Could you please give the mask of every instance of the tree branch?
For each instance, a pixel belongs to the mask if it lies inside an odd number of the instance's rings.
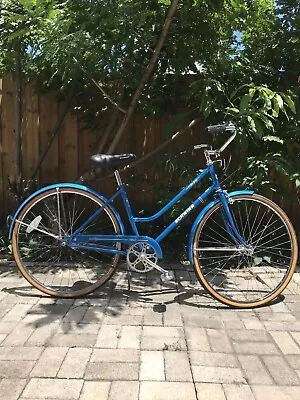
[[[110,96],[103,88],[103,87],[102,83],[98,83],[95,79],[91,78],[91,80],[101,92],[106,99],[115,107],[121,112],[124,114],[126,114],[126,110],[119,106]],[[86,73],[86,70],[82,67],[77,59],[73,56],[73,58],[82,70],[82,71]]]
[[[112,154],[121,138],[130,119],[136,107],[145,85],[149,79],[151,74],[152,74],[160,53],[163,45],[165,41],[174,15],[177,9],[178,4],[180,0],[173,0],[162,28],[161,34],[158,40],[154,51],[146,69],[134,94],[130,104],[118,130],[115,137],[110,146],[108,150],[108,154]]]

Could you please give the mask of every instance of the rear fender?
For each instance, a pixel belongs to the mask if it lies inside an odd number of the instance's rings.
[[[11,218],[9,232],[9,239],[11,239],[15,223],[18,217],[24,206],[25,206],[35,197],[40,194],[52,189],[59,188],[65,188],[67,187],[75,189],[79,189],[94,195],[94,196],[105,202],[108,200],[106,198],[95,191],[85,186],[77,184],[65,183],[60,183],[58,184],[50,185],[42,188],[35,192],[23,201],[23,202],[18,208],[13,217]],[[119,214],[112,205],[107,205],[112,211],[114,213],[117,220],[120,226],[121,230],[121,234],[125,234],[125,229],[123,223]]]

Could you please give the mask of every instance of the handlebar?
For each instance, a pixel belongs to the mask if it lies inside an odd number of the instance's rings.
[[[207,127],[207,131],[210,133],[216,134],[220,134],[225,132],[229,132],[232,134],[229,138],[218,150],[214,150],[211,148],[208,150],[204,150],[205,158],[206,156],[207,165],[212,164],[228,146],[234,139],[236,135],[236,128],[234,124],[230,122],[230,123],[223,124],[213,125]],[[202,145],[198,146],[193,147],[195,148],[208,147],[207,145]],[[215,157],[215,160],[212,160],[211,157]]]

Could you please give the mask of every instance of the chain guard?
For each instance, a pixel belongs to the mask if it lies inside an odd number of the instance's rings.
[[[129,267],[132,271],[142,273],[146,273],[154,269],[154,267],[148,264],[147,259],[156,264],[158,259],[157,254],[155,250],[149,243],[143,242],[139,242],[130,246],[127,252],[126,260]]]

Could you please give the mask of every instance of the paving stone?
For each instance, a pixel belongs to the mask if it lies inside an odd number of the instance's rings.
[[[192,381],[191,368],[190,366],[187,352],[180,352],[164,351],[165,366],[166,380],[169,381],[180,381],[187,382]]]
[[[139,382],[135,381],[115,381],[111,383],[111,388],[109,396],[109,400],[134,400],[139,398]],[[90,399],[93,400],[95,399]]]
[[[139,400],[183,400],[197,400],[195,389],[193,383],[185,382],[140,382],[140,389]]]
[[[104,362],[100,363],[88,363],[85,374],[85,379],[90,380],[104,380],[108,381],[117,380],[138,380],[139,371],[139,367],[138,363],[110,362]]]
[[[184,330],[180,327],[166,327],[148,326],[144,326],[142,331],[141,348],[143,350],[167,350],[178,351],[186,349],[186,344],[184,338]]]
[[[246,378],[248,383],[253,384],[272,384],[273,381],[270,375],[264,365],[261,361],[257,355],[239,355],[238,358],[242,366]]]
[[[199,351],[192,351],[188,354],[190,355],[190,359],[191,365],[195,365],[223,367],[237,367],[238,365],[236,358],[234,355],[225,353],[203,352]]]
[[[270,307],[274,313],[288,313],[289,311],[288,307],[287,306],[284,302],[279,302],[272,304]]]
[[[78,399],[80,393],[83,385],[83,380],[79,379],[56,379],[48,378],[50,379],[40,378],[32,378],[29,382],[25,388],[24,392],[22,394],[22,398],[27,399],[33,398],[38,399],[73,400]]]
[[[215,367],[207,366],[198,366],[192,365],[193,378],[195,382],[219,383],[246,383],[246,381],[241,370],[238,368]]]
[[[34,330],[25,343],[26,346],[45,346],[49,340],[54,334],[56,332],[59,325],[59,321],[55,321],[48,324],[39,327]]]
[[[86,348],[70,348],[58,372],[57,376],[63,378],[83,378],[86,367],[91,355],[92,349]]]
[[[122,326],[118,325],[102,325],[99,331],[96,342],[95,347],[106,348],[117,348],[118,342],[121,335]]]
[[[0,361],[0,378],[24,378],[28,376],[33,367],[35,363],[35,361],[22,361],[18,360],[16,361],[6,360],[4,361]]]
[[[291,334],[294,339],[298,344],[300,347],[300,332],[291,332]]]
[[[234,345],[235,351],[239,354],[255,354],[259,355],[268,354],[278,354],[279,352],[277,348],[274,344],[275,343],[265,342],[233,342],[233,347]]]
[[[142,381],[148,380],[153,381],[165,381],[164,360],[164,356],[162,351],[141,351],[141,362],[139,379]]]
[[[223,328],[223,324],[220,320],[212,318],[205,318],[198,316],[191,316],[187,314],[184,314],[183,319],[184,317],[184,322],[185,326],[190,327],[200,327],[214,329],[221,329]]]
[[[254,385],[256,386],[252,386],[252,390],[255,396],[255,400],[272,400],[276,399],[281,400],[298,400],[300,395],[300,387],[293,388],[286,386],[266,386],[262,385],[258,386]]]
[[[97,338],[97,335],[93,334],[75,334],[69,333],[71,334],[57,334],[50,338],[47,343],[47,346],[56,347],[93,347],[96,342]]]
[[[169,304],[171,305],[167,305],[167,309],[165,313],[163,313],[163,325],[166,326],[175,326],[182,327],[183,325],[183,321],[181,313],[180,306],[177,304]]]
[[[254,394],[252,392],[250,386],[246,385],[232,385],[224,384],[223,386],[226,397],[227,400],[255,400]]]
[[[265,321],[264,323],[266,330],[271,331],[287,331],[300,332],[300,321],[296,320],[298,321]]]
[[[0,334],[8,334],[14,329],[18,322],[19,321],[14,321],[16,322],[0,322]]]
[[[144,326],[143,329],[143,335],[145,336],[158,337],[172,337],[176,338],[183,337],[183,329],[179,327],[166,327],[148,326]]]
[[[140,348],[142,327],[140,326],[122,326],[121,332],[118,344],[118,348],[124,348],[139,349]]]
[[[64,347],[50,347],[46,348],[36,364],[30,374],[31,377],[56,377],[56,376],[63,361],[69,349],[70,348]]]
[[[64,317],[70,309],[71,308],[71,304],[67,301],[65,301],[69,299],[64,299],[64,303],[59,303],[59,300],[53,302],[53,299],[46,299],[50,301],[45,303],[45,301],[41,302],[40,302],[31,308],[30,313],[35,314],[33,315],[41,314],[45,316],[45,317],[48,316]]]
[[[189,350],[194,350],[209,351],[211,350],[207,335],[204,329],[202,328],[197,328],[187,327],[185,330],[186,334],[187,344]]]
[[[92,362],[127,362],[134,363],[139,361],[139,353],[137,350],[127,349],[94,349],[90,360]]]
[[[10,379],[0,379],[0,399],[7,400],[17,400],[19,397],[26,384],[26,379],[22,379],[12,378]]]
[[[227,333],[228,333],[228,336],[234,340],[234,342],[238,341],[242,341],[249,342],[247,341],[254,342],[266,342],[270,341],[270,337],[269,333],[264,330],[248,330],[250,329],[244,330],[246,329],[242,330],[229,329]]]
[[[116,325],[131,325],[138,326],[142,324],[143,315],[125,315],[121,314],[116,316],[110,315],[105,315],[102,322],[103,324]]]
[[[293,369],[300,370],[300,356],[298,355],[288,355],[285,357],[286,359]]]
[[[274,322],[283,321],[296,321],[296,319],[290,312],[286,312],[284,313],[270,313],[261,314],[260,317],[261,321],[276,321]]]
[[[212,351],[217,352],[224,352],[231,353],[233,350],[229,340],[225,331],[223,330],[211,329],[207,329],[207,333],[210,344]]]
[[[144,325],[152,326],[150,325],[158,326],[162,326],[163,324],[163,313],[154,312],[153,309],[148,308],[144,310],[143,326]]]
[[[64,321],[69,321],[73,323],[79,324],[83,319],[88,309],[88,307],[83,305],[78,305],[80,306],[75,306],[71,307],[65,315]],[[66,304],[64,301],[62,304]],[[72,303],[72,301],[74,300],[70,299]]]
[[[63,322],[59,325],[57,330],[56,333],[59,334],[70,334],[68,333],[75,334],[92,334],[97,335],[100,328],[101,327],[97,324],[92,324],[74,323],[63,320]]]
[[[277,356],[263,356],[263,360],[267,367],[271,376],[272,376],[274,380],[277,385],[300,385],[300,381],[296,374],[286,362],[283,357]]]
[[[252,318],[247,318],[243,319],[243,323],[244,323],[246,329],[253,330],[261,330],[265,329],[265,327],[261,321],[256,317],[250,317]]]
[[[292,338],[288,332],[274,331],[275,332],[270,332],[270,333],[282,352],[285,354],[300,354],[300,348]],[[299,339],[300,337],[300,332],[299,334]]]
[[[13,360],[28,361],[33,360],[33,361],[38,359],[43,350],[42,348],[38,347],[0,347],[0,360]]]
[[[108,400],[109,392],[111,386],[111,382],[85,381],[80,395],[79,400]]]
[[[186,349],[186,343],[184,339],[185,338],[167,337],[168,336],[162,337],[142,336],[141,343],[141,350],[150,350],[148,351],[154,350],[152,351],[157,350],[162,351],[160,350],[179,351],[185,351]]]
[[[13,322],[18,321],[25,317],[25,316],[32,307],[32,304],[15,304],[11,309],[10,311],[6,313],[6,315],[2,318],[2,322]]]
[[[19,323],[10,334],[6,336],[5,340],[0,344],[3,346],[9,346],[7,347],[16,346],[22,346],[26,343],[27,339],[31,336],[35,329],[36,328],[32,327],[26,325],[22,323]]]
[[[83,324],[87,323],[90,324],[99,324],[103,320],[105,313],[105,307],[101,307],[94,306],[90,307],[89,307],[82,319],[81,322]]]
[[[209,399],[216,400],[226,400],[225,394],[223,388],[221,384],[211,383],[196,383],[197,397],[198,400],[211,400]]]

